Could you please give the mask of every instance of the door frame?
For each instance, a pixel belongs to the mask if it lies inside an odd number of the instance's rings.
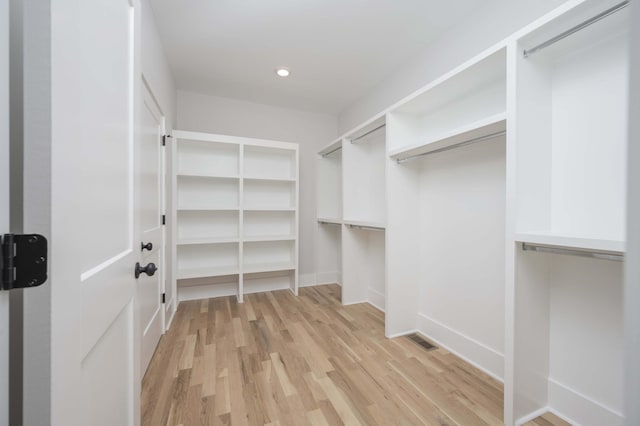
[[[162,146],[161,155],[161,207],[166,219],[162,229],[162,245],[161,247],[159,271],[161,275],[161,292],[167,294],[168,278],[171,274],[168,266],[170,261],[170,253],[167,249],[168,237],[168,231],[167,231],[169,220],[167,209],[168,201],[167,191],[168,185],[167,180],[170,175],[167,170],[168,160],[168,155],[167,153],[170,148],[171,138],[167,136],[165,145]],[[164,108],[155,93],[151,84],[143,72],[141,76],[143,91],[145,91],[153,101],[161,117],[161,131],[163,135],[168,135],[167,117]],[[175,315],[176,309],[176,289],[172,288],[172,299],[166,300],[165,305],[162,309],[162,323],[163,335],[168,330]]]

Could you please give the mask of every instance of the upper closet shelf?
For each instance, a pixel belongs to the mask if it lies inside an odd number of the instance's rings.
[[[180,172],[176,174],[179,177],[202,178],[221,179],[225,179],[236,180],[240,178],[238,175],[226,175],[210,173],[200,172]]]
[[[244,176],[244,180],[266,181],[283,182],[296,182],[296,179],[290,178],[278,178],[264,177],[260,177]]]
[[[342,149],[342,139],[335,141],[326,146],[318,152],[318,154],[324,157],[334,153]]]
[[[584,238],[553,234],[548,232],[533,232],[529,233],[517,233],[514,238],[517,242],[567,249],[571,249],[616,254],[624,254],[625,250],[625,245],[624,241],[609,240],[589,238]]]
[[[389,153],[390,157],[399,161],[437,151],[441,151],[450,148],[484,140],[487,140],[504,135],[506,131],[506,113],[502,112],[442,134],[421,144],[409,146],[394,150]]]
[[[343,223],[341,219],[335,218],[324,218],[318,217],[317,220],[318,223],[323,224],[333,224],[340,225]]]

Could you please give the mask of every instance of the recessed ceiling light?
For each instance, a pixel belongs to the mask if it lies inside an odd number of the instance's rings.
[[[276,70],[276,74],[281,77],[287,77],[290,75],[290,71],[288,69],[284,68],[279,68],[277,69]]]

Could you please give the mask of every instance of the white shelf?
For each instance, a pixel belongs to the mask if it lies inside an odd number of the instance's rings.
[[[180,270],[177,271],[177,279],[188,279],[204,277],[215,277],[220,276],[235,275],[239,274],[239,268],[236,266],[231,266],[227,267],[203,268],[186,269]]]
[[[329,144],[323,148],[318,152],[319,155],[324,156],[328,154],[331,155],[337,152],[341,149],[342,145],[342,141],[343,140],[339,139]]]
[[[259,207],[250,207],[248,208],[244,208],[243,211],[250,212],[291,212],[296,211],[296,208],[288,207],[290,208],[280,208],[274,207],[276,208],[266,207],[261,208]]]
[[[222,179],[237,180],[241,177],[237,175],[221,175],[210,173],[212,174],[206,173],[185,172],[183,173],[181,172],[176,175],[179,177],[203,178],[208,179]]]
[[[536,244],[553,247],[575,249],[579,250],[605,252],[609,252],[613,254],[623,254],[625,250],[625,242],[621,241],[586,238],[568,236],[564,235],[560,235],[544,232],[530,232],[528,233],[518,233],[514,236],[516,241],[525,243]]]
[[[178,240],[176,244],[180,246],[189,245],[217,244],[237,243],[241,240],[237,237],[223,238],[211,238],[204,237],[200,238],[186,238]]]
[[[322,218],[318,217],[317,220],[317,222],[324,222],[324,223],[340,225],[343,223],[342,219],[332,218]]]
[[[210,207],[181,207],[176,210],[178,212],[206,212],[229,211],[239,211],[239,207],[222,207],[218,208],[214,207],[208,208]]]
[[[442,134],[421,144],[403,147],[390,152],[389,156],[394,159],[406,158],[427,153],[452,146],[472,140],[484,137],[504,131],[506,131],[506,112],[501,112],[467,125],[462,126]]]
[[[267,272],[284,271],[297,269],[296,268],[295,264],[291,262],[285,262],[281,263],[273,263],[257,264],[243,265],[243,273],[247,274],[250,273],[258,273]]]
[[[246,180],[257,181],[286,182],[295,183],[296,181],[295,179],[287,178],[278,178],[264,177],[248,176],[244,176],[243,179]]]
[[[243,242],[260,242],[281,241],[294,241],[297,237],[294,235],[275,235],[271,236],[267,235],[268,236],[247,236],[243,238]]]
[[[363,221],[358,220],[344,219],[343,224],[348,226],[365,227],[381,228],[384,229],[386,228],[386,224],[381,222]]]

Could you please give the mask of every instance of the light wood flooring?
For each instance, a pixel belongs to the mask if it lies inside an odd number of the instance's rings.
[[[503,393],[501,384],[443,349],[428,351],[405,337],[390,339],[384,338],[384,314],[366,303],[344,307],[340,304],[340,287],[336,285],[301,288],[299,298],[286,291],[246,295],[244,304],[238,304],[234,296],[181,303],[171,328],[161,340],[142,383],[142,424],[151,426],[168,425],[341,425],[502,425]],[[529,424],[541,426],[566,424],[551,415]]]

